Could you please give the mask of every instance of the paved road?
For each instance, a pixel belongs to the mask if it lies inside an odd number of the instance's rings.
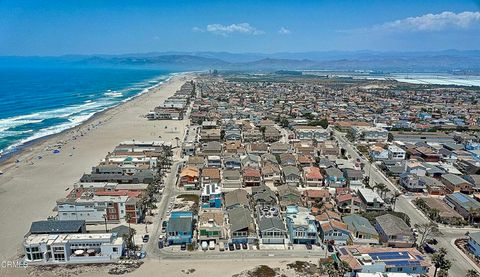
[[[158,206],[158,214],[156,219],[154,222],[154,226],[153,231],[150,236],[150,241],[146,244],[145,249],[148,255],[156,254],[157,255],[159,254],[158,243],[158,239],[160,235],[161,231],[161,223],[166,218],[165,214],[171,201],[171,198],[175,196],[176,174],[180,165],[184,161],[178,161],[173,163],[171,170],[168,174],[166,179],[162,197]]]
[[[480,268],[474,265],[470,259],[464,257],[452,243],[452,240],[463,236],[468,231],[477,230],[479,229],[465,228],[458,228],[442,226],[439,226],[442,235],[436,238],[439,242],[437,248],[442,247],[446,248],[448,252],[448,256],[452,261],[452,267],[449,272],[453,276],[465,276],[468,270],[475,269],[480,272]],[[337,131],[333,131],[335,136],[339,142],[341,147],[345,149],[350,156],[354,159],[358,158],[365,164],[364,169],[365,172],[370,175],[370,181],[372,185],[379,183],[384,183],[393,192],[400,192],[400,190],[380,171],[376,165],[372,165],[368,160],[363,158],[353,145],[345,138],[344,134]],[[424,224],[431,221],[420,211],[415,207],[411,200],[413,200],[402,195],[397,198],[395,206],[395,210],[407,214],[410,218],[411,225],[418,224]]]

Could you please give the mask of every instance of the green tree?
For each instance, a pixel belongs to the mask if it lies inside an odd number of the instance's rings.
[[[448,270],[450,269],[452,264],[450,260],[447,259],[447,251],[444,247],[440,248],[438,252],[432,255],[432,263],[434,264],[435,268],[434,277],[437,277],[437,273],[438,273],[442,274],[438,276],[448,276]],[[443,274],[447,274],[447,275],[443,275]],[[441,270],[440,271],[440,272],[437,271]]]
[[[440,232],[438,228],[438,225],[432,222],[430,223],[420,224],[416,224],[414,225],[417,230],[418,230],[420,238],[419,247],[421,247],[425,244],[427,240],[433,237],[440,235]]]
[[[390,142],[392,142],[394,138],[392,133],[389,132],[387,137],[387,141]]]
[[[480,274],[475,270],[471,269],[467,271],[466,277],[480,277]]]

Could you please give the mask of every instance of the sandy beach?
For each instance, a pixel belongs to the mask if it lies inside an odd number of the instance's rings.
[[[174,94],[186,80],[191,80],[195,76],[183,74],[175,76],[163,84],[121,105],[103,112],[79,126],[35,143],[17,155],[0,165],[0,169],[4,174],[0,176],[0,221],[2,225],[0,229],[0,260],[16,260],[21,252],[21,245],[23,237],[28,231],[32,221],[43,220],[54,214],[53,210],[56,199],[64,197],[73,184],[79,180],[83,173],[87,172],[121,141],[134,139],[139,140],[161,140],[175,142],[175,137],[182,137],[184,127],[188,120],[178,121],[148,121],[144,116],[149,111],[160,104],[168,97]],[[54,154],[52,150],[60,147],[60,153]]]

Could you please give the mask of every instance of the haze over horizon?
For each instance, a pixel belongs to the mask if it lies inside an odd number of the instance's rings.
[[[159,4],[145,1],[69,1],[57,2],[0,0],[0,56],[41,56],[144,53],[177,51],[184,52],[210,51],[215,52],[248,53],[304,52],[317,51],[351,51],[366,50],[390,52],[435,51],[449,49],[476,50],[480,44],[480,5],[479,1],[387,1],[344,1],[340,3],[333,1],[267,1],[260,3],[249,1],[236,2],[230,1],[163,1]]]

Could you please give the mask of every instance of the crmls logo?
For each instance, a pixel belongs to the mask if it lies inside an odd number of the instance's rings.
[[[26,262],[23,260],[17,260],[15,261],[2,261],[1,264],[1,268],[27,268],[28,266],[27,262]]]

